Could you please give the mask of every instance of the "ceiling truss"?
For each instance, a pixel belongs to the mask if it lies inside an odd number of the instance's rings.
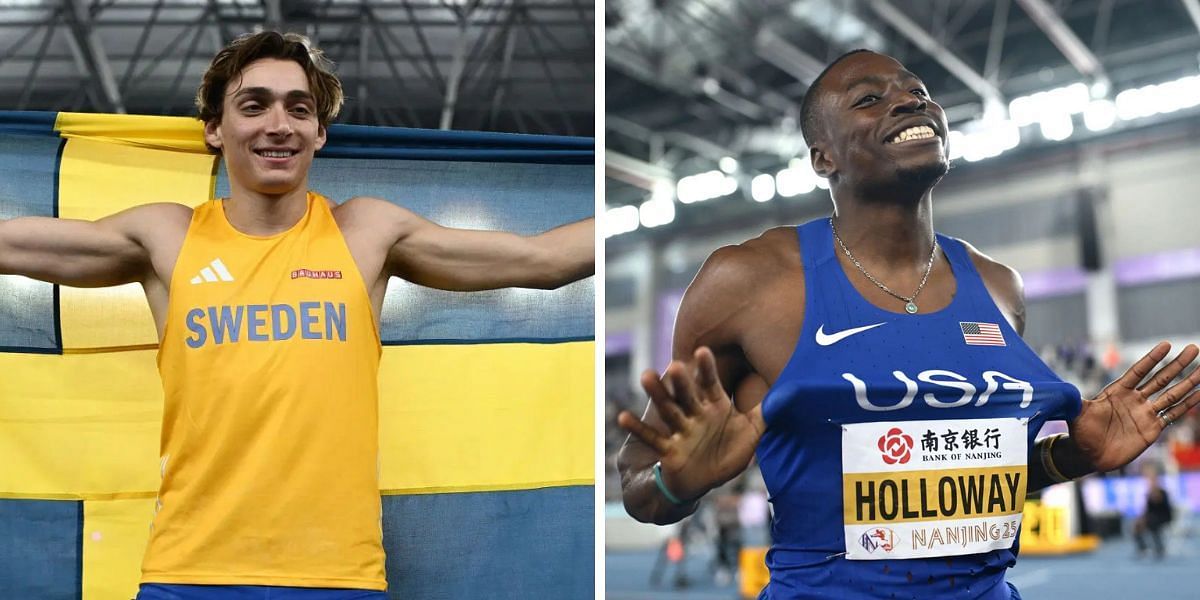
[[[490,130],[575,135],[594,135],[594,8],[588,0],[304,0],[283,2],[279,0],[48,0],[41,4],[0,7],[0,108],[194,115],[192,100],[199,80],[215,52],[238,35],[267,28],[305,33],[335,62],[347,98],[340,122],[430,128]]]
[[[1154,0],[1154,11],[1138,0],[768,0],[752,3],[721,3],[716,0],[612,0],[606,4],[607,149],[669,169],[678,177],[715,168],[714,154],[734,156],[753,169],[773,172],[804,149],[796,121],[798,107],[811,81],[830,60],[848,50],[865,47],[892,55],[923,78],[954,124],[981,118],[986,110],[1005,107],[1015,97],[1081,81],[1102,95],[1195,73],[1200,45],[1200,0]],[[615,182],[608,185],[608,204],[637,203],[646,197],[647,190]]]

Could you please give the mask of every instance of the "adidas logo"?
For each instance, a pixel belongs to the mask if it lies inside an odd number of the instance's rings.
[[[212,282],[223,281],[230,282],[235,280],[226,267],[218,257],[210,263],[210,266],[205,267],[200,271],[200,275],[194,277],[190,280],[191,284],[195,285],[207,282]]]

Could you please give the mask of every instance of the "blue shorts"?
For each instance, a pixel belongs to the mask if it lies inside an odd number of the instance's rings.
[[[388,594],[383,591],[358,589],[285,587],[279,586],[220,585],[169,584],[148,583],[141,584],[136,600],[388,600]]]
[[[1010,600],[1023,600],[1017,588],[1012,584],[1008,582],[1005,582],[1010,592]],[[770,600],[768,593],[768,588],[764,588],[760,593],[757,600]]]

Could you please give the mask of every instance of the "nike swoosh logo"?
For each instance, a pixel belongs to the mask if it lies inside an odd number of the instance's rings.
[[[885,324],[886,322],[877,323],[827,334],[823,332],[823,324],[816,333],[815,339],[817,343],[822,346],[829,346],[849,337]]]

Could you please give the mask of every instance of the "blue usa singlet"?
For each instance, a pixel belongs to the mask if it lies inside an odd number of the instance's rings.
[[[1057,377],[1011,328],[989,294],[961,242],[939,234],[937,238],[955,275],[956,292],[949,306],[935,313],[910,315],[882,310],[866,301],[851,284],[837,259],[828,218],[797,228],[803,253],[806,300],[802,331],[793,355],[762,403],[767,428],[756,453],[774,510],[773,545],[766,558],[772,576],[763,598],[933,598],[1010,599],[1003,573],[1013,564],[1034,436],[1046,420],[1075,418],[1081,406],[1079,390]]]

